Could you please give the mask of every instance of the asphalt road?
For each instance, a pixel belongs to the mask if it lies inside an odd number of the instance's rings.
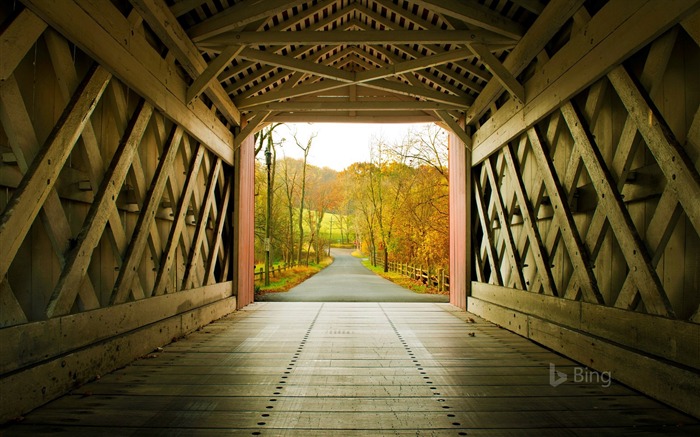
[[[331,265],[304,282],[286,292],[276,293],[269,293],[256,300],[261,301],[330,302],[448,302],[450,298],[446,295],[420,294],[399,286],[371,272],[361,264],[361,260],[352,256],[350,249],[332,249],[332,254],[335,259]]]

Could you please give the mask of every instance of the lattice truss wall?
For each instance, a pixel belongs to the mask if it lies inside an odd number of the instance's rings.
[[[697,44],[676,27],[570,101],[473,169],[476,212],[474,221],[476,278],[482,282],[684,320],[700,321],[698,306],[700,302],[700,195],[698,171],[700,164],[700,115],[698,111],[700,55]]]
[[[671,26],[592,83],[565,99],[565,86],[541,84],[549,99],[519,107],[510,100],[496,102],[477,124],[472,172],[472,291],[468,308],[509,328],[537,340],[599,370],[613,370],[614,376],[681,408],[698,413],[690,386],[696,384],[700,361],[698,334],[700,295],[700,89],[700,31],[696,19]],[[591,41],[598,37],[590,15],[582,8],[559,36],[535,60],[536,68],[524,72],[520,79],[534,89],[578,43],[587,31]],[[509,141],[495,144],[488,141],[503,135]]]
[[[4,45],[0,107],[2,162],[0,166],[0,206],[3,210],[0,232],[0,279],[0,327],[54,318],[230,281],[232,236],[229,210],[232,196],[232,167],[127,86],[26,9],[13,17],[4,32],[3,39],[17,37],[11,52]],[[220,290],[207,298],[220,297]]]

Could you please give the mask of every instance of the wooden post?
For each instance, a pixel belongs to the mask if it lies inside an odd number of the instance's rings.
[[[254,137],[250,134],[247,138],[243,139],[234,154],[235,169],[234,174],[234,230],[233,235],[234,259],[233,264],[235,294],[237,295],[237,308],[241,308],[253,302],[254,298],[254,292],[253,275],[249,272],[254,271],[254,167]]]
[[[449,268],[450,296],[450,303],[463,309],[467,309],[467,297],[470,293],[471,283],[471,233],[468,227],[471,222],[471,194],[472,190],[471,181],[471,144],[465,144],[464,140],[469,138],[462,132],[450,132],[448,136],[449,187],[450,223],[450,264]],[[459,127],[464,128],[464,120],[459,120]]]

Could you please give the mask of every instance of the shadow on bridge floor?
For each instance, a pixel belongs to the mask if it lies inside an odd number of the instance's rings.
[[[639,435],[700,435],[699,422],[614,382],[579,367],[575,363],[514,334],[446,304],[418,303],[286,303],[255,303],[157,352],[28,414],[24,421],[1,431],[4,436],[50,433],[69,435],[244,435],[339,436],[366,435],[494,436]]]

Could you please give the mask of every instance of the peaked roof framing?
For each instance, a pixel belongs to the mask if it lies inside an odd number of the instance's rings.
[[[555,3],[578,7],[583,0],[564,0],[548,3],[544,0],[124,0],[100,3],[84,0],[70,1],[72,20],[60,6],[35,0],[21,0],[50,25],[69,35],[72,42],[93,56],[129,86],[141,91],[157,108],[176,107],[183,117],[193,111],[228,144],[232,129],[256,118],[266,117],[266,122],[296,121],[311,122],[333,121],[354,122],[442,122],[445,116],[472,118],[485,112],[499,96],[523,101],[526,97],[518,76],[550,35],[562,26],[563,20],[555,20],[556,29],[536,30],[544,36],[532,35],[533,23],[541,22]],[[96,36],[73,28],[94,28]],[[519,53],[518,59],[510,63],[511,53]],[[484,89],[488,91],[486,98],[478,98]]]
[[[545,7],[538,0],[520,1],[430,0],[241,0],[216,1],[195,0],[132,0],[139,12],[145,3],[167,3],[170,12],[189,39],[184,45],[193,45],[210,66],[192,69],[193,60],[181,59],[182,49],[169,46],[190,76],[189,98],[203,98],[224,113],[215,99],[223,88],[228,95],[232,106],[249,120],[265,116],[266,122],[289,121],[404,122],[427,121],[443,122],[445,116],[459,117],[467,114],[481,91],[494,79],[507,92],[522,100],[522,88],[502,63]],[[147,23],[160,35],[148,16],[143,16]]]

